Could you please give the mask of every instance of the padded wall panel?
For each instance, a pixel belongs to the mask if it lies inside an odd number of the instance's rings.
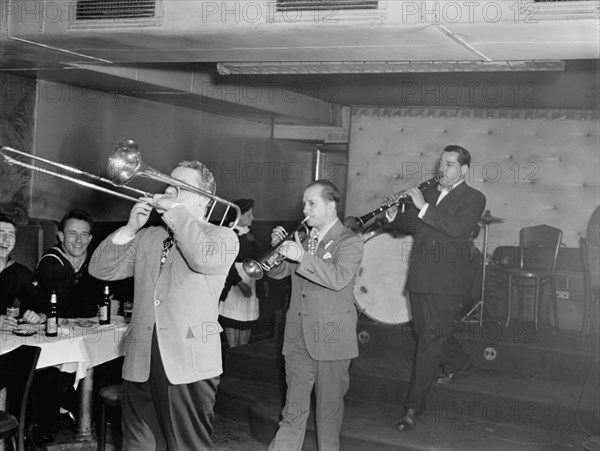
[[[504,223],[490,225],[487,251],[499,245],[513,245],[519,241],[519,228],[544,223],[563,229],[563,241],[567,246],[576,247],[579,234],[585,234],[586,223],[599,202],[599,145],[598,112],[576,111],[438,109],[428,108],[353,108],[349,154],[348,192],[346,214],[360,216],[376,208],[390,192],[398,192],[418,184],[435,175],[435,163],[446,145],[459,144],[471,151],[474,160],[467,182],[484,193],[492,215],[504,219]]]

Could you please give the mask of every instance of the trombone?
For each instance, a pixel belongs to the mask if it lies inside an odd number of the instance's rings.
[[[76,168],[49,160],[6,146],[0,147],[0,156],[10,165],[16,165],[37,172],[50,175],[136,203],[140,202],[139,198],[116,191],[108,187],[103,186],[74,177],[86,177],[96,182],[126,189],[142,197],[153,197],[153,194],[126,185],[136,176],[148,178],[174,186],[178,191],[182,189],[199,194],[212,200],[211,206],[206,217],[209,221],[217,203],[223,204],[225,209],[219,225],[223,225],[230,209],[235,211],[236,217],[230,227],[235,227],[241,215],[239,207],[233,203],[204,190],[162,173],[143,163],[137,144],[132,140],[126,140],[119,143],[109,157],[107,171],[110,179],[104,178]],[[58,172],[18,160],[8,154],[18,155],[61,169],[68,174]],[[156,205],[148,203],[154,207]]]

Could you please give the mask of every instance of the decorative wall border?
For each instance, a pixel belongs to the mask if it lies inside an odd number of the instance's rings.
[[[352,116],[389,117],[411,117],[428,118],[483,119],[548,120],[561,120],[598,121],[600,116],[599,111],[595,110],[557,109],[487,109],[431,107],[366,107],[352,107]]]

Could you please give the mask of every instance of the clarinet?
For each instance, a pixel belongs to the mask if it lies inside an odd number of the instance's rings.
[[[400,192],[398,198],[393,202],[384,203],[376,209],[360,217],[347,217],[344,222],[352,229],[356,228],[358,230],[362,229],[367,222],[376,216],[392,207],[400,204],[410,202],[406,200],[410,196],[407,194],[407,190]],[[439,182],[442,176],[438,175],[418,185],[416,189],[423,191],[432,187]],[[354,220],[354,224],[350,223]]]

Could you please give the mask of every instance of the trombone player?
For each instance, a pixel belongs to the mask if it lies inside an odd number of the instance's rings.
[[[344,409],[344,397],[349,387],[349,366],[352,359],[358,356],[358,347],[356,334],[357,314],[354,305],[354,284],[363,256],[363,241],[338,220],[337,209],[341,196],[336,186],[327,180],[318,180],[307,186],[303,196],[303,209],[306,224],[312,228],[307,243],[301,243],[296,232],[294,241],[284,241],[277,250],[286,260],[269,270],[268,276],[277,279],[292,275],[292,291],[290,305],[286,315],[286,325],[282,352],[285,358],[287,390],[286,402],[277,434],[269,446],[269,450],[302,450],[313,387],[316,392],[316,414],[318,450],[339,450],[339,434],[342,424]],[[272,244],[277,245],[285,236],[285,230],[279,225],[271,232]]]
[[[125,340],[125,349],[122,428],[124,450],[176,449],[211,450],[213,408],[220,375],[222,371],[220,329],[218,322],[219,295],[238,252],[238,238],[231,229],[209,223],[205,217],[210,199],[201,192],[214,194],[216,186],[213,176],[203,163],[183,160],[171,173],[171,184],[164,193],[142,198],[132,207],[127,224],[106,238],[94,252],[89,268],[91,275],[103,280],[118,280],[133,276],[135,287],[132,321]],[[164,225],[144,228],[153,207],[160,214]],[[194,191],[178,186],[178,181],[201,190]]]

